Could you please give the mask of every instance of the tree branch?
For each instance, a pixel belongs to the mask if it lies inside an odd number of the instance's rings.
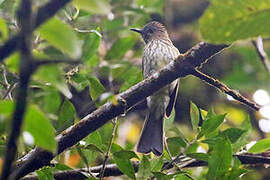
[[[265,51],[264,50],[263,45],[263,41],[262,37],[258,37],[256,40],[252,40],[252,43],[255,48],[258,55],[261,61],[268,73],[270,73],[270,62]]]
[[[57,11],[64,7],[67,3],[71,2],[71,0],[51,0],[50,2],[39,8],[35,16],[35,23],[31,31],[33,31],[50,18],[55,15]],[[0,62],[2,61],[12,53],[16,49],[16,45],[17,43],[20,39],[22,35],[20,32],[19,34],[15,35],[7,41],[6,41],[4,45],[0,47]]]
[[[195,69],[190,73],[193,75],[197,77],[206,82],[212,86],[213,86],[225,93],[231,96],[236,100],[237,100],[245,105],[246,105],[251,108],[257,111],[260,109],[260,106],[254,102],[251,101],[243,96],[238,92],[234,90],[231,89],[221,82],[220,81],[201,72],[196,69]]]
[[[29,82],[32,74],[34,70],[32,69],[31,40],[32,14],[31,0],[22,0],[19,8],[17,12],[17,16],[19,24],[21,29],[20,34],[21,32],[21,38],[18,42],[18,47],[20,51],[21,57],[19,75],[19,88],[17,97],[16,102],[15,109],[12,116],[11,130],[7,144],[7,148],[6,149],[4,162],[2,170],[1,180],[5,180],[9,179],[10,172],[11,166],[15,158],[17,151],[17,140],[20,134],[21,128],[23,122],[23,118],[26,110],[27,102],[26,97],[27,99],[27,91]]]
[[[53,154],[47,151],[36,148],[29,152],[27,155],[17,162],[17,165],[12,174],[15,179],[19,178],[50,163],[51,160],[58,154],[71,147],[90,134],[105,124],[110,120],[122,114],[138,102],[142,100],[167,84],[168,84],[180,77],[185,77],[196,67],[207,61],[208,59],[228,46],[226,45],[213,45],[202,42],[195,46],[186,53],[180,56],[160,71],[154,74],[150,77],[135,85],[126,91],[116,96],[118,104],[113,104],[108,102],[92,113],[88,115],[76,124],[62,132],[62,133],[55,138],[58,143],[58,149],[57,154]]]
[[[68,179],[79,180],[83,180],[88,178],[81,172],[87,172],[87,168],[81,168],[83,169],[78,169],[62,171],[54,173],[54,176],[55,180]],[[270,164],[270,158],[256,155],[248,155],[242,154],[244,155],[233,155],[236,157],[240,160],[243,165],[255,165],[257,166],[266,164]],[[118,169],[118,168],[116,164],[108,164],[107,166],[106,164],[106,169],[104,172],[104,177],[115,176],[120,176],[124,174]],[[180,165],[182,169],[183,168],[187,168],[196,167],[207,166],[207,162],[191,159],[191,160],[184,163]],[[102,165],[98,166],[92,167],[90,169],[92,173],[97,174],[99,177],[99,173],[102,168]],[[38,179],[37,175],[31,175],[27,176],[21,180],[38,180]],[[134,161],[132,162],[135,172],[137,172],[138,171],[139,163],[138,161]],[[165,161],[163,167],[167,166],[167,167],[167,169],[169,169],[173,168],[173,165],[168,166],[166,165],[169,163]],[[181,162],[177,161],[175,162],[179,163]]]

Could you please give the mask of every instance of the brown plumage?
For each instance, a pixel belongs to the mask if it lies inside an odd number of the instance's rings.
[[[147,98],[147,103],[148,111],[145,122],[143,130],[139,141],[137,145],[137,151],[143,153],[148,153],[152,151],[155,155],[160,156],[163,152],[163,144],[164,134],[163,130],[164,116],[170,116],[172,109],[173,109],[177,93],[178,85],[177,80],[164,87],[152,95]],[[168,35],[166,28],[159,22],[154,21],[147,24],[141,29],[130,29],[136,32],[140,33],[145,43],[142,59],[142,69],[144,78],[146,78],[162,68],[175,59],[180,54],[177,48],[173,44]]]

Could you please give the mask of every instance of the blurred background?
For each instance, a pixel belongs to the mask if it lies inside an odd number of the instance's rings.
[[[69,25],[76,31],[77,35],[81,41],[83,65],[76,66],[64,65],[58,65],[44,69],[40,69],[34,76],[30,88],[30,96],[29,101],[38,105],[51,121],[58,133],[83,117],[91,110],[109,100],[113,101],[114,95],[125,90],[142,80],[141,65],[141,57],[144,44],[140,36],[128,28],[141,28],[148,22],[154,20],[164,23],[174,44],[182,54],[204,39],[200,36],[199,19],[208,5],[207,0],[113,0],[109,1],[101,0],[94,0],[92,5],[93,9],[89,9],[77,6],[75,1],[67,6],[57,14],[57,18]],[[188,139],[194,136],[190,120],[190,101],[194,102],[199,108],[206,110],[212,109],[218,114],[227,113],[226,120],[221,129],[229,127],[239,127],[244,120],[249,116],[252,124],[253,130],[249,138],[249,142],[256,140],[269,137],[270,127],[270,81],[269,74],[262,64],[254,46],[250,40],[236,42],[214,57],[199,70],[218,79],[233,89],[237,90],[246,97],[253,100],[262,106],[261,110],[257,112],[241,104],[230,97],[195,77],[189,76],[181,80],[179,92],[175,108],[174,123]],[[145,116],[146,104],[141,102],[127,112],[126,116],[118,118],[117,136],[115,142],[125,148],[133,150],[139,136]],[[6,84],[17,83],[18,63],[18,57],[14,54],[1,65],[1,74],[5,73],[6,77],[0,76],[1,85],[0,92],[2,98],[6,91]],[[38,58],[45,54],[51,58],[60,57],[65,57],[65,53],[51,45],[36,32],[33,41],[33,51]],[[6,22],[10,36],[19,31],[14,15],[15,10],[18,5],[16,0],[1,1],[0,15]],[[81,154],[73,149],[58,158],[71,167],[80,167],[85,164]],[[250,172],[242,179],[270,179],[269,169],[259,168]],[[82,150],[89,164],[98,166],[102,161],[100,154],[91,152],[87,150]],[[110,139],[112,124],[109,123],[98,131],[105,145]],[[65,93],[53,85],[61,82],[69,85],[69,91],[74,96],[71,100]],[[270,54],[270,43],[268,38],[263,40],[266,53]],[[34,0],[34,9],[48,1],[42,0]],[[24,154],[30,148],[22,145],[20,153]],[[11,96],[15,96],[16,88],[11,92]],[[6,38],[2,34],[1,40],[2,44]],[[52,86],[43,84],[50,81]],[[171,136],[168,130],[165,135]],[[198,167],[194,172],[201,171]],[[8,83],[4,82],[6,78]],[[22,140],[22,144],[26,143]]]

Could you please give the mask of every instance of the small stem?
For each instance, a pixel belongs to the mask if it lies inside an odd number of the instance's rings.
[[[11,93],[17,85],[18,83],[17,82],[12,84],[11,84],[8,89],[6,93],[2,98],[2,100],[6,99],[7,96],[9,96],[9,99],[12,100],[14,99],[12,98]]]
[[[270,62],[266,53],[264,50],[263,44],[263,40],[261,36],[256,39],[257,40],[252,40],[252,43],[255,48],[257,53],[259,57],[267,72],[270,74]]]
[[[112,120],[113,126],[113,128],[111,137],[110,142],[105,155],[101,171],[100,172],[99,179],[102,180],[102,177],[103,179],[105,169],[106,163],[109,157],[109,155],[113,141],[114,137],[116,133],[117,121],[117,117]]]

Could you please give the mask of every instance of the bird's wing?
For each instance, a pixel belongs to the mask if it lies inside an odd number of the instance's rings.
[[[169,117],[175,104],[178,92],[179,84],[179,80],[176,80],[170,84],[169,87],[169,92],[170,100],[168,106],[166,108],[166,116]],[[173,47],[174,58],[177,58],[180,54],[180,53],[176,47]]]
[[[168,106],[166,108],[166,115],[168,118],[171,114],[173,108],[175,104],[178,92],[179,84],[179,80],[175,80],[175,81],[171,83],[170,88],[171,86],[170,91],[170,100]]]

